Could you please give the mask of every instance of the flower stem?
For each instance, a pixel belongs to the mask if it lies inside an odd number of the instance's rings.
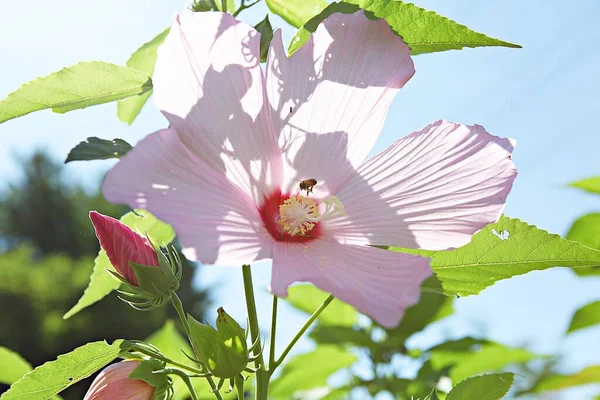
[[[227,0],[221,0],[221,6],[222,10],[221,11],[223,12],[227,12]]]
[[[171,368],[165,368],[164,371],[169,374],[177,375],[178,376],[183,380],[187,387],[191,396],[192,400],[198,400],[198,398],[189,376],[184,372],[177,369]]]
[[[269,375],[273,373],[276,368],[280,365],[296,343],[322,312],[335,298],[333,295],[330,295],[313,313],[285,349],[281,355],[273,364],[269,370]]]
[[[139,352],[162,361],[169,364],[173,365],[186,370],[193,373],[202,375],[206,372],[199,369],[170,359],[154,352],[148,351],[142,348],[134,347],[135,351]]]
[[[253,6],[259,2],[260,2],[260,0],[256,0],[253,2],[247,5],[245,4],[245,0],[242,0],[240,6],[233,14],[233,16],[237,16],[240,12]]]
[[[262,354],[262,349],[260,341],[260,333],[254,295],[252,278],[250,265],[243,265],[242,268],[247,309],[252,343],[259,341],[253,352],[256,359],[255,363],[256,373],[256,400],[267,400],[269,379],[269,375],[266,371]]]
[[[239,400],[243,400],[245,399],[244,394],[244,378],[239,375],[235,377],[235,384],[237,392],[237,399]]]
[[[176,292],[172,291],[171,294],[171,301],[173,306],[177,312],[179,316],[183,326],[186,334],[194,352],[196,358],[200,358],[196,351],[192,342],[190,334],[189,322],[185,313],[183,307],[182,303]],[[206,378],[217,400],[223,400],[223,399],[214,381],[211,376],[207,376]],[[205,367],[201,366],[201,372],[204,373],[204,368]]]
[[[277,311],[277,307],[278,297],[273,294],[272,316],[271,329],[270,341],[269,364],[269,370],[271,369],[275,361],[275,347],[276,331]]]

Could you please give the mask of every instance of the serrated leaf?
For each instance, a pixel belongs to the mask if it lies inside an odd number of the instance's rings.
[[[269,49],[270,43],[273,37],[273,30],[269,20],[268,14],[263,20],[253,27],[260,33],[260,58],[261,62],[266,62],[267,56]]]
[[[341,3],[332,3],[319,14],[310,20],[299,30],[290,44],[289,53],[293,53],[304,44],[310,35],[325,18],[335,12],[354,13],[360,8],[365,10],[368,17],[373,19],[378,18],[385,19],[393,31],[400,36],[409,47],[412,55],[422,54],[450,50],[458,50],[468,47],[498,46],[516,48],[520,48],[521,46],[489,37],[485,35],[474,31],[449,19],[411,4],[395,0],[346,0]]]
[[[4,347],[0,347],[0,383],[10,385],[18,380],[32,369],[31,365],[18,354]]]
[[[463,381],[453,388],[446,398],[446,400],[499,400],[503,398],[509,390],[513,382],[514,374],[510,373],[504,373],[500,374],[495,374],[483,375],[470,378]]]
[[[133,148],[128,142],[118,138],[111,140],[102,139],[95,137],[90,137],[81,142],[70,151],[65,162],[66,163],[73,161],[101,160],[121,157]]]
[[[527,392],[541,393],[539,392],[558,390],[593,383],[600,383],[600,365],[596,365],[587,367],[577,373],[570,375],[566,375],[556,374],[543,378],[531,389]]]
[[[51,108],[54,112],[61,113],[122,99],[133,96],[142,94],[152,89],[152,82],[148,75],[136,69],[120,66],[104,62],[83,62],[46,76],[38,78],[23,85],[0,102],[0,123],[40,110]]]
[[[101,249],[94,261],[94,268],[89,283],[82,296],[78,301],[63,317],[65,320],[69,318],[85,308],[97,302],[113,291],[119,288],[120,282],[105,270],[110,270],[115,271],[104,250]],[[147,234],[154,243],[162,245],[170,243],[175,238],[175,233],[171,226],[159,220],[146,210],[135,210],[124,215],[120,221],[143,235]]]
[[[497,223],[489,225],[474,236],[470,243],[458,249],[442,251],[432,251],[398,248],[388,248],[394,251],[401,251],[431,257],[431,267],[446,292],[463,296],[475,294],[498,281],[535,270],[541,270],[557,266],[576,267],[600,265],[600,251],[582,245],[562,238],[521,221],[503,216]]]
[[[295,392],[302,390],[326,386],[327,379],[330,375],[339,370],[350,366],[356,362],[357,357],[353,354],[336,346],[320,346],[312,352],[299,355],[292,359],[283,366],[280,376],[269,385],[269,397],[289,399]]]
[[[569,240],[575,241],[592,248],[600,250],[600,213],[590,213],[579,218],[575,221],[569,230],[565,238]],[[584,267],[572,269],[578,276],[595,276],[600,275],[600,267],[596,266],[597,267]]]
[[[288,296],[286,299],[292,306],[308,314],[312,314],[324,301],[329,295],[312,285],[306,284],[291,286],[288,290]],[[334,299],[322,313],[318,317],[319,322],[326,325],[343,326],[351,326],[356,322],[357,316],[357,311],[351,306],[336,299]]]
[[[570,183],[569,186],[579,188],[592,193],[600,194],[600,176],[596,176],[598,177],[593,177],[584,179]]]
[[[266,0],[266,3],[270,11],[278,15],[292,26],[299,28],[312,18],[320,13],[323,9],[327,7],[327,2],[323,0]]]
[[[122,351],[127,349],[129,343],[120,339],[110,344],[105,341],[93,342],[80,347],[68,353],[58,356],[57,360],[45,363],[25,375],[11,386],[9,390],[2,395],[2,400],[46,400],[75,383],[89,376],[117,358]]]
[[[429,351],[431,365],[436,371],[450,366],[450,378],[455,382],[461,381],[469,377],[480,373],[497,371],[511,364],[524,363],[543,356],[534,354],[524,349],[518,348],[513,348],[497,343],[487,343],[470,350],[462,351],[437,349]]]
[[[570,333],[582,329],[595,325],[600,324],[600,301],[596,301],[586,305],[580,308],[575,312],[573,316],[569,327],[567,333]]]
[[[127,66],[143,72],[152,78],[157,57],[157,49],[164,41],[170,29],[169,27],[150,41],[144,44],[132,54],[126,64]],[[117,112],[119,120],[131,125],[141,110],[152,93],[152,89],[145,93],[137,96],[133,96],[123,100],[120,100],[117,104]]]

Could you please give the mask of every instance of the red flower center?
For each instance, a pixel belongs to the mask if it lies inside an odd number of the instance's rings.
[[[316,204],[313,200],[297,195],[282,194],[279,190],[266,197],[258,209],[264,225],[267,230],[276,241],[291,242],[308,242],[316,239],[322,236],[322,230],[319,222],[312,222],[306,218],[311,216],[311,206]],[[298,215],[296,221],[294,221],[295,211],[305,211],[302,215]],[[285,211],[289,211],[292,213],[285,213]],[[283,210],[285,215],[281,215]],[[291,222],[292,228],[289,227]]]

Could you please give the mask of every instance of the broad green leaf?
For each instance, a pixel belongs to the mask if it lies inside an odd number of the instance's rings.
[[[32,369],[31,365],[18,354],[4,347],[0,347],[0,383],[10,385],[18,380]]]
[[[407,309],[404,317],[399,325],[395,328],[386,330],[387,334],[386,340],[380,344],[385,348],[402,348],[406,339],[415,333],[423,329],[437,318],[440,319],[438,314],[445,305],[444,313],[452,312],[451,306],[453,297],[443,295],[439,293],[442,289],[441,283],[434,277],[430,277],[423,283],[419,302],[415,305]],[[449,311],[446,307],[450,307]],[[450,306],[446,305],[448,302]]]
[[[266,0],[266,4],[271,11],[279,16],[291,25],[297,28],[301,27],[312,18],[320,13],[329,4],[324,0]]]
[[[38,78],[23,85],[0,102],[0,123],[40,110],[51,108],[54,112],[61,113],[122,99],[133,96],[142,94],[152,89],[152,82],[148,75],[136,69],[125,67],[103,62],[83,62],[43,77]]]
[[[332,3],[319,14],[307,22],[299,30],[290,45],[289,53],[293,53],[304,44],[310,35],[324,19],[335,12],[354,13],[360,8],[366,10],[368,18],[384,18],[393,31],[400,36],[410,49],[410,54],[415,55],[450,50],[458,50],[468,47],[498,46],[516,48],[520,48],[521,46],[489,37],[485,35],[474,31],[449,19],[411,4],[395,0],[347,0],[341,3]]]
[[[128,67],[136,69],[143,72],[148,76],[152,77],[157,56],[157,49],[164,41],[168,33],[170,28],[168,28],[159,34],[150,41],[146,43],[133,53],[126,63]],[[152,93],[152,89],[145,93],[137,96],[133,96],[123,100],[120,100],[117,104],[118,119],[131,125]]]
[[[569,240],[575,241],[592,248],[600,250],[600,213],[590,213],[579,218],[574,222],[565,238]],[[600,275],[600,269],[599,265],[594,267],[584,267],[572,269],[576,274],[582,276],[595,276]]]
[[[292,306],[306,313],[311,314],[319,307],[329,295],[312,285],[304,284],[290,287],[288,290],[288,296],[286,299]],[[336,299],[335,298],[320,315],[318,319],[322,324],[340,326],[351,326],[356,322],[357,316],[357,311],[351,306]]]
[[[563,375],[557,374],[546,377],[539,381],[530,391],[536,393],[547,391],[560,390],[566,388],[589,384],[592,383],[600,383],[600,365],[593,366],[590,366],[572,375]]]
[[[470,378],[463,381],[453,388],[446,398],[446,400],[499,400],[503,398],[512,386],[514,374],[510,373],[497,374],[483,375]]]
[[[268,15],[254,27],[260,34],[260,58],[261,62],[266,62],[270,44],[273,37],[273,30],[269,20]]]
[[[63,317],[65,319],[69,318],[85,308],[102,299],[120,286],[120,282],[105,270],[115,271],[104,250],[101,249],[95,260],[94,269],[90,277],[90,281],[82,296],[78,301]],[[169,243],[174,239],[175,234],[171,226],[160,221],[149,212],[145,210],[135,210],[124,215],[120,221],[143,235],[148,235],[153,242],[160,245]]]
[[[438,349],[430,351],[430,361],[432,366],[436,371],[446,367],[451,367],[450,372],[450,377],[454,382],[458,382],[469,377],[480,373],[496,371],[512,364],[523,363],[542,357],[520,348],[512,348],[496,343],[483,344],[478,348],[470,349],[465,351],[447,350],[442,350]]]
[[[269,387],[269,396],[275,398],[289,399],[295,392],[308,389],[326,386],[327,379],[330,375],[339,370],[350,366],[356,362],[357,358],[355,355],[337,346],[320,346],[312,352],[299,355],[292,359],[283,366],[280,376],[271,383]]]
[[[567,333],[573,332],[582,329],[598,324],[600,324],[600,301],[596,301],[586,305],[580,308],[575,312],[573,316],[569,327]]]
[[[431,251],[397,248],[388,248],[394,251],[402,251],[431,257],[431,267],[446,292],[463,296],[475,294],[498,281],[535,270],[541,270],[556,266],[577,267],[600,265],[600,251],[582,245],[562,238],[521,221],[503,216],[497,223],[489,225],[474,236],[469,244],[455,250]]]
[[[121,352],[127,349],[129,345],[126,341],[119,339],[110,344],[105,341],[93,342],[80,347],[68,353],[58,356],[57,360],[45,363],[25,375],[11,386],[9,390],[2,395],[2,400],[46,400],[75,383],[91,375],[118,357]]]
[[[598,177],[593,177],[584,179],[570,183],[569,186],[570,186],[582,189],[591,193],[595,193],[600,194],[600,176],[596,176]]]
[[[372,348],[378,346],[378,344],[372,341],[368,333],[362,329],[354,329],[350,326],[334,326],[319,324],[317,324],[308,336],[320,344],[328,344],[342,346],[351,346]]]
[[[121,139],[106,140],[95,137],[90,137],[81,142],[70,151],[65,162],[66,163],[73,161],[101,160],[113,158],[120,158],[133,148],[129,143]]]

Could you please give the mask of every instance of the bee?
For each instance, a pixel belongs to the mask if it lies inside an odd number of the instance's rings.
[[[317,184],[317,180],[315,179],[307,179],[302,181],[301,181],[299,185],[300,191],[305,190],[307,195],[313,191],[313,187]]]

